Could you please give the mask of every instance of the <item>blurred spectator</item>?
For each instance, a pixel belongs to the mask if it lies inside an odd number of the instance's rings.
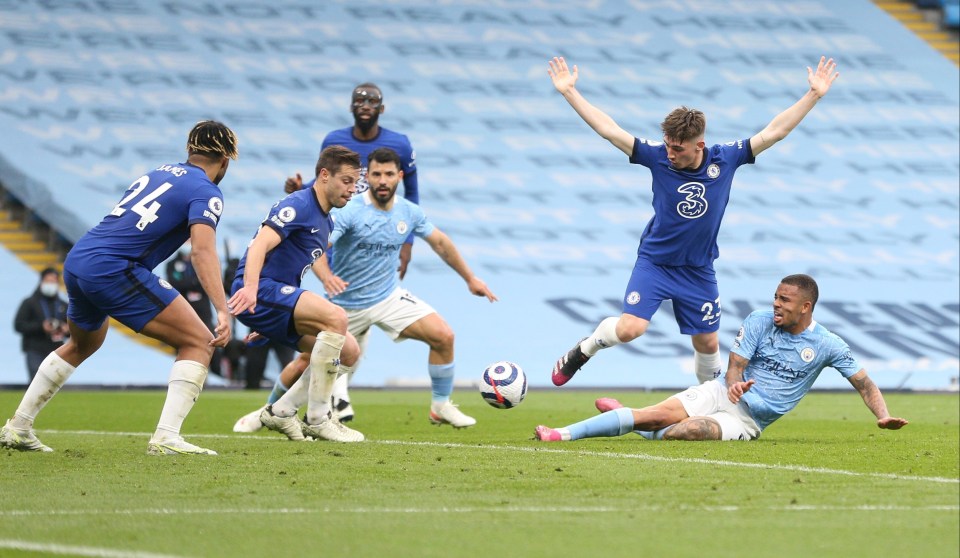
[[[40,271],[40,282],[32,295],[23,300],[17,312],[14,322],[14,329],[22,335],[22,349],[25,355],[29,381],[32,380],[44,358],[51,352],[62,345],[69,335],[66,318],[67,304],[60,296],[60,274],[56,269],[49,267]]]

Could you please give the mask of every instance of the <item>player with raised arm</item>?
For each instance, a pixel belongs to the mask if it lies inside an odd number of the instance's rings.
[[[356,193],[364,193],[368,188],[366,160],[372,151],[379,148],[390,148],[400,156],[403,175],[403,198],[415,204],[419,204],[418,178],[415,152],[407,135],[380,126],[379,119],[386,107],[381,89],[374,83],[366,82],[356,86],[352,92],[350,109],[355,125],[330,131],[323,140],[321,149],[334,145],[340,145],[359,153],[362,165]],[[343,374],[337,381],[334,388],[334,403],[342,420],[347,421],[353,418],[353,411],[350,402],[348,390],[350,374]],[[400,279],[404,278],[411,258],[414,236],[412,232],[402,245],[399,254],[398,270]],[[285,191],[289,193],[300,189],[304,185],[301,177],[298,173],[285,181]],[[279,378],[274,389],[281,395],[289,387]],[[334,250],[330,249],[327,255],[329,262],[334,260]]]
[[[215,121],[200,121],[188,134],[186,162],[165,164],[137,179],[107,216],[77,241],[66,257],[63,277],[69,299],[68,318],[70,339],[44,359],[15,413],[0,432],[0,446],[26,451],[53,451],[38,440],[31,429],[38,414],[77,368],[103,345],[109,326],[108,317],[112,317],[135,331],[176,348],[176,360],[170,372],[167,395],[157,427],[147,446],[149,455],[180,454],[217,455],[214,451],[187,443],[180,434],[181,425],[197,399],[205,381],[214,347],[224,347],[232,334],[216,246],[216,231],[223,209],[223,197],[219,185],[237,151],[237,137],[227,126]],[[151,271],[178,250],[188,238],[192,245],[191,259],[197,274],[217,313],[217,322],[213,334],[182,295]]]
[[[566,384],[580,368],[600,350],[631,341],[644,334],[654,314],[664,300],[671,300],[681,334],[690,335],[694,351],[694,367],[698,381],[704,382],[719,375],[721,364],[718,336],[721,302],[713,263],[719,256],[717,240],[722,218],[729,199],[734,173],[740,165],[754,163],[755,157],[787,136],[829,90],[838,75],[834,61],[821,58],[815,71],[807,67],[809,89],[796,103],[773,118],[765,128],[750,138],[707,147],[704,138],[706,122],[703,112],[685,107],[674,109],[662,122],[663,141],[643,139],[626,132],[609,116],[588,102],[577,90],[578,68],[569,69],[565,60],[558,57],[550,61],[548,73],[555,87],[584,121],[596,132],[626,154],[630,162],[648,167],[651,171],[654,214],[642,233],[635,265],[625,291],[621,316],[605,318],[592,334],[579,342],[557,361],[552,373],[552,382],[558,386]]]
[[[332,228],[331,209],[345,206],[354,192],[361,162],[357,153],[340,146],[331,146],[321,152],[316,167],[316,179],[312,187],[294,192],[274,204],[240,261],[228,303],[233,314],[252,331],[310,355],[310,366],[300,379],[275,403],[264,408],[260,414],[262,424],[295,440],[303,440],[305,436],[341,442],[364,441],[363,433],[345,427],[331,412],[331,393],[341,365],[353,365],[359,357],[359,346],[347,330],[347,317],[345,311],[323,297],[300,287],[302,278],[318,261],[327,249]],[[298,419],[296,412],[304,403],[308,405],[304,422]]]
[[[640,409],[625,408],[618,401],[608,398],[597,399],[596,406],[601,414],[563,428],[535,427],[535,438],[544,441],[566,441],[584,438],[618,436],[634,431],[649,439],[680,440],[754,440],[764,429],[794,408],[810,389],[824,368],[833,367],[852,384],[876,418],[878,428],[896,430],[909,423],[904,419],[890,416],[882,393],[853,356],[847,344],[813,319],[813,311],[819,296],[818,286],[812,277],[799,273],[782,279],[775,293],[772,310],[752,312],[745,320],[734,342],[725,376],[694,386],[655,405]]]
[[[457,428],[473,426],[477,420],[464,414],[450,401],[454,379],[454,333],[445,320],[427,303],[400,286],[396,265],[399,247],[410,232],[424,239],[431,247],[465,282],[472,295],[485,297],[492,302],[498,300],[482,280],[474,275],[449,237],[430,222],[419,206],[395,195],[402,173],[402,159],[390,148],[379,148],[370,153],[368,161],[369,190],[354,199],[334,215],[335,223],[330,239],[337,252],[331,269],[323,257],[315,268],[331,300],[345,309],[349,321],[348,330],[355,336],[363,351],[371,326],[377,326],[394,340],[414,339],[429,345],[427,371],[431,380],[432,396],[429,419],[434,424],[449,424]],[[293,382],[312,360],[308,353],[286,367],[281,376]],[[256,411],[238,419],[233,431],[250,432],[259,428]],[[357,366],[346,363],[340,369],[352,374]]]

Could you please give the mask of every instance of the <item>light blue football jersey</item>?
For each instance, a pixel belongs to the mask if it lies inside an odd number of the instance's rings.
[[[405,199],[396,197],[391,211],[382,211],[374,203],[369,192],[354,196],[346,206],[333,212],[334,226],[330,238],[336,253],[332,269],[333,273],[349,284],[344,292],[332,298],[333,302],[345,308],[353,309],[369,307],[383,300],[398,287],[400,282],[398,273],[399,251],[405,240],[412,233],[422,238],[431,234],[435,229],[419,206]]]
[[[772,310],[752,312],[744,321],[731,349],[733,353],[750,360],[744,372],[744,380],[755,380],[755,384],[742,398],[759,427],[764,428],[794,408],[805,394],[809,391],[822,370],[827,367],[835,368],[846,379],[861,371],[861,366],[853,356],[847,343],[815,321],[799,335],[791,334],[774,325]]]

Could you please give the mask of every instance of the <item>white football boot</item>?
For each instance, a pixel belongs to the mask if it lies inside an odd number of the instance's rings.
[[[151,440],[148,444],[147,455],[177,455],[181,454],[190,455],[218,455],[216,451],[197,446],[185,441],[181,436],[164,440]]]
[[[264,426],[260,419],[261,412],[266,408],[266,405],[241,417],[237,420],[233,427],[233,432],[238,433],[253,433],[258,431]]]
[[[437,425],[449,424],[455,428],[465,428],[475,425],[477,421],[473,418],[460,411],[450,400],[438,405],[431,405],[431,410],[429,416],[430,423]]]
[[[10,425],[8,420],[4,426],[0,430],[0,446],[21,451],[46,452],[53,452],[53,449],[45,445],[37,439],[32,429],[24,430],[15,428]]]

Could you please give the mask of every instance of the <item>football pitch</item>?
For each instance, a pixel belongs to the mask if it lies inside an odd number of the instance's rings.
[[[289,442],[273,433],[235,434],[230,431],[235,419],[261,405],[266,392],[205,391],[184,426],[187,440],[219,451],[219,457],[147,456],[144,452],[163,403],[164,391],[99,391],[65,390],[44,411],[36,427],[39,439],[56,450],[52,455],[1,450],[0,556],[60,555],[125,557],[328,556],[339,558],[414,556],[579,556],[796,556],[958,556],[960,552],[960,401],[957,394],[886,394],[892,414],[912,421],[900,432],[880,431],[856,392],[812,394],[755,442],[650,442],[635,435],[550,444],[530,440],[535,424],[564,425],[591,415],[595,397],[613,394],[632,407],[655,403],[670,393],[533,390],[519,408],[501,411],[487,406],[475,391],[457,390],[455,400],[479,425],[465,430],[431,426],[427,419],[428,392],[359,390],[352,395],[358,418],[351,425],[368,436],[365,443]],[[11,416],[23,392],[1,391],[0,416]]]

